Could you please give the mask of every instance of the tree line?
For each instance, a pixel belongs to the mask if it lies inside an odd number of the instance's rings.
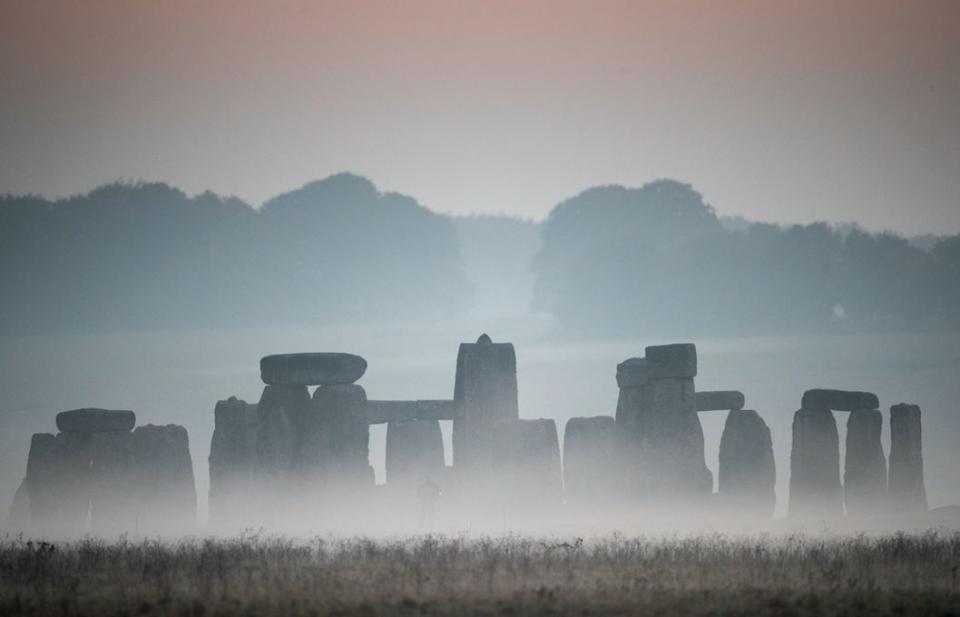
[[[553,314],[564,331],[603,335],[714,335],[951,328],[960,325],[960,235],[911,241],[892,233],[869,233],[855,226],[783,225],[723,220],[690,185],[663,179],[638,188],[594,187],[555,206],[543,223],[504,217],[448,217],[432,212],[408,196],[379,191],[367,178],[341,173],[278,196],[256,209],[240,200],[207,193],[191,197],[163,183],[111,184],[74,197],[53,201],[34,196],[0,197],[0,333],[68,332],[178,327],[255,326],[380,320],[433,319],[530,309]]]

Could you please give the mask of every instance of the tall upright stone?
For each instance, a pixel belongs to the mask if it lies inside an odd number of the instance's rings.
[[[793,421],[790,478],[789,511],[790,516],[805,518],[811,517],[818,518],[842,515],[842,490],[839,474],[839,440],[837,427],[833,412],[828,409],[801,409],[795,413]]]
[[[364,418],[367,399],[364,389],[356,384],[321,385],[314,393],[304,431],[305,438],[301,459],[301,467],[305,468],[311,483],[317,488],[340,491],[355,491],[370,488],[373,484],[369,462],[369,427]]]
[[[137,498],[137,529],[141,532],[181,533],[195,529],[197,498],[188,434],[184,427],[172,424],[164,426],[149,425],[137,427],[133,432],[130,441],[138,485]]]
[[[433,420],[409,420],[388,423],[386,441],[386,461],[385,468],[387,485],[412,496],[420,485],[427,479],[435,483],[439,481],[444,472],[445,461],[442,436],[439,421]]]
[[[24,478],[21,482],[15,492],[6,523],[6,528],[10,531],[15,532],[29,532],[31,528],[30,515],[30,504],[26,481]]]
[[[844,498],[847,515],[852,517],[863,518],[876,516],[884,511],[886,503],[887,483],[886,459],[882,448],[881,437],[883,419],[880,410],[852,410],[848,418],[847,425],[844,482]]]
[[[498,422],[519,419],[515,350],[511,343],[493,343],[488,335],[484,334],[474,343],[461,343],[458,353],[454,392],[455,416],[453,430],[453,460],[459,474],[473,475],[488,473],[491,463],[493,425]]]
[[[230,523],[244,523],[252,501],[256,499],[254,492],[254,474],[257,463],[257,435],[259,428],[257,405],[248,403],[235,397],[218,401],[215,408],[215,427],[211,442],[209,461],[210,484],[209,497],[210,524],[214,526]]]
[[[132,433],[128,430],[96,433],[91,436],[90,453],[92,476],[91,515],[91,529],[96,533],[104,535],[114,535],[126,532],[136,531],[138,527],[138,497],[141,481],[141,466],[134,455]]]
[[[293,472],[297,458],[299,445],[310,401],[310,397],[305,385],[266,385],[257,406],[258,421],[256,438],[257,474],[263,495],[282,497],[291,493],[290,477]]]
[[[617,465],[615,420],[612,416],[572,417],[566,423],[563,448],[563,467],[564,495],[568,504],[576,506],[593,506],[611,501],[616,497],[620,470]]]
[[[496,422],[493,427],[493,460],[492,469],[494,477],[498,478],[497,491],[499,499],[508,512],[522,516],[539,513],[559,506],[562,498],[562,476],[560,450],[555,420],[550,419],[512,420]]]
[[[907,514],[927,512],[927,501],[925,488],[922,448],[921,409],[916,405],[901,403],[890,408],[891,443],[888,487],[891,506],[896,512]]]
[[[32,526],[35,531],[43,533],[72,534],[82,533],[85,529],[89,512],[91,490],[90,435],[83,433],[61,433],[55,434],[36,434],[32,437],[27,466],[26,482],[30,505]]]
[[[640,403],[635,409],[627,410],[636,417],[631,420],[629,449],[634,450],[636,467],[625,471],[637,475],[639,482],[635,485],[641,497],[655,505],[665,499],[673,502],[695,500],[712,492],[713,478],[705,463],[703,430],[697,412],[693,377],[697,374],[696,348],[692,343],[646,347],[643,369],[648,379],[639,389]],[[618,412],[618,424],[620,418],[625,416]]]
[[[770,430],[764,420],[753,410],[739,409],[728,412],[720,443],[718,479],[719,495],[724,506],[736,512],[752,514],[759,517],[770,518],[773,514],[776,501],[775,487],[776,475],[775,461]]]

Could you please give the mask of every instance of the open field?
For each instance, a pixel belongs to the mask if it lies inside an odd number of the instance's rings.
[[[229,539],[129,540],[109,543],[92,538],[65,544],[38,543],[8,536],[0,541],[0,615],[193,615],[494,614],[859,615],[960,615],[960,533],[932,532],[917,535],[845,536],[742,536],[712,535],[573,538],[422,536],[389,539],[320,537],[304,539],[247,534]]]

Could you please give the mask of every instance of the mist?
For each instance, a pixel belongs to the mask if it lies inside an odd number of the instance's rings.
[[[957,466],[960,347],[960,236],[911,238],[825,224],[783,226],[726,220],[691,185],[664,179],[638,187],[590,187],[557,205],[543,222],[501,217],[452,217],[435,213],[408,196],[380,192],[365,178],[343,173],[283,194],[260,208],[209,193],[192,197],[164,184],[115,184],[64,200],[10,196],[0,201],[0,288],[3,294],[0,355],[0,503],[10,504],[24,475],[31,433],[55,432],[54,415],[81,406],[134,410],[139,425],[177,423],[188,430],[201,529],[208,524],[209,466],[215,403],[233,396],[255,404],[261,397],[259,358],[273,353],[339,351],[362,355],[370,365],[359,383],[370,400],[441,400],[453,397],[458,345],[484,334],[515,346],[519,416],[555,420],[561,450],[569,418],[616,414],[616,366],[654,344],[695,342],[700,357],[695,390],[739,390],[770,427],[776,466],[777,517],[787,514],[792,417],[805,390],[821,387],[876,392],[882,411],[899,402],[916,403],[923,411],[925,479],[930,508],[960,503],[960,491],[952,472]],[[323,506],[277,519],[248,517],[245,522],[300,532],[317,525],[332,529],[417,530],[416,496],[400,495],[390,520],[336,514],[329,504],[350,502],[333,494]],[[438,506],[437,529],[567,528],[584,520],[502,507],[492,497],[477,511],[450,497]],[[718,451],[726,411],[698,413],[703,428],[705,460],[717,489]],[[379,488],[385,483],[386,429],[376,423],[370,427],[369,460]],[[659,523],[611,503],[604,518],[609,528],[679,524],[676,516]],[[722,527],[720,516],[690,516],[689,529]],[[441,421],[446,465],[454,464],[450,423]],[[889,425],[883,423],[883,444],[890,451]],[[846,423],[839,419],[841,461]]]

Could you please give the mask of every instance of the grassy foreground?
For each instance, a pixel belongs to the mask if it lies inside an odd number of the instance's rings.
[[[781,536],[725,536],[629,537],[615,535],[584,540],[512,536],[494,537],[326,538],[302,539],[249,535],[228,539],[105,541],[90,539],[61,544],[38,543],[11,537],[0,540],[0,615],[209,615],[480,614],[871,615],[960,615],[960,532],[841,537]]]

